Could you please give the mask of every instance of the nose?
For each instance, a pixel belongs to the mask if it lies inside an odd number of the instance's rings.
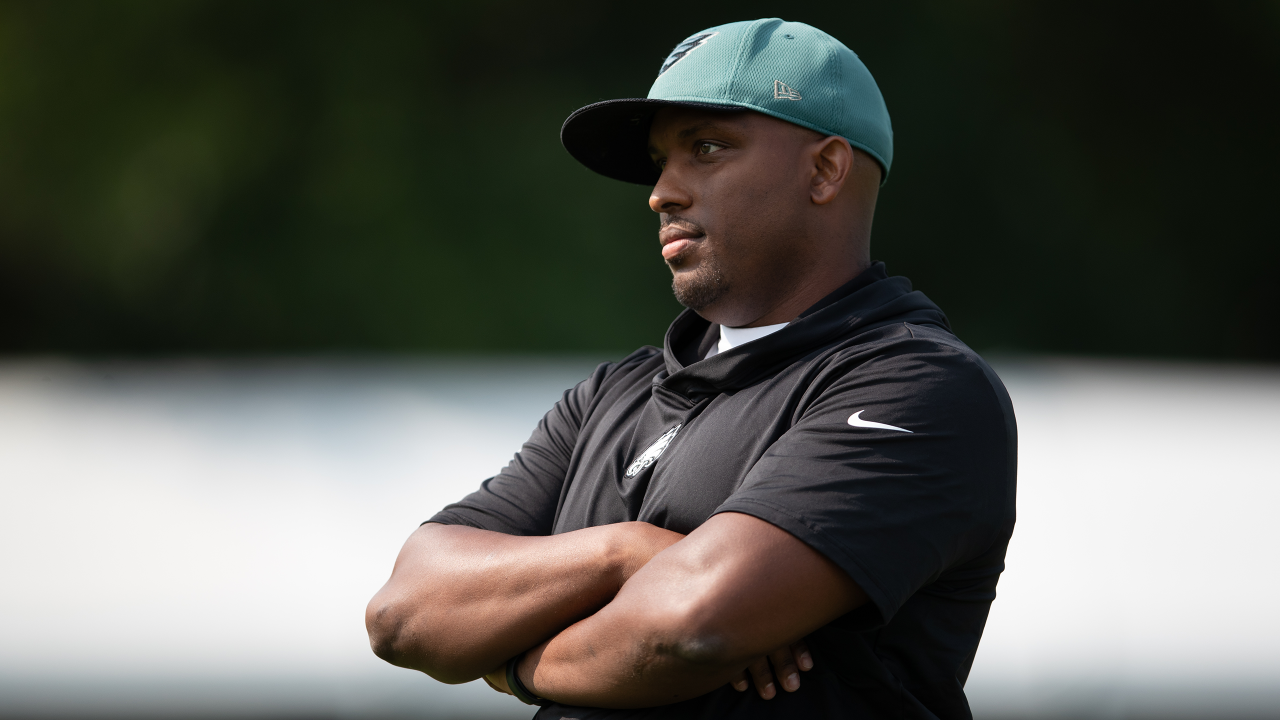
[[[649,198],[649,207],[656,213],[674,213],[688,209],[692,202],[692,198],[680,179],[677,169],[672,162],[662,172]]]

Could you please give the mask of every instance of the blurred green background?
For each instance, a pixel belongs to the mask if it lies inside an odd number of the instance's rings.
[[[603,179],[576,165],[558,144],[558,127],[568,112],[599,99],[643,95],[671,46],[713,23],[776,15],[821,26],[859,53],[879,81],[895,123],[895,165],[877,215],[872,253],[944,307],[961,337],[979,350],[1280,360],[1277,200],[1280,196],[1280,3],[922,2],[629,4],[596,2],[164,2],[3,2],[0,14],[0,351],[12,353],[148,354],[315,352],[623,352],[660,339],[675,312],[644,189]]]

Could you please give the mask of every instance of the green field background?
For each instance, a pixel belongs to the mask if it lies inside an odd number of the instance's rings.
[[[665,54],[685,36],[712,24],[776,15],[821,26],[857,51],[879,81],[894,121],[896,153],[874,226],[873,256],[912,280],[948,312],[959,335],[981,351],[1070,353],[1280,361],[1280,220],[1280,3],[916,2],[631,4],[590,2],[3,2],[0,12],[0,353],[123,355],[355,352],[622,352],[657,342],[675,312],[644,188],[611,182],[577,166],[558,144],[559,124],[572,109],[600,99],[644,95]]]

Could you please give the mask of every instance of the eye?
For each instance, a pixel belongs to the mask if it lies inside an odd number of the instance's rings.
[[[723,146],[708,142],[702,142],[697,145],[697,154],[702,155],[707,155],[718,151],[724,149]]]

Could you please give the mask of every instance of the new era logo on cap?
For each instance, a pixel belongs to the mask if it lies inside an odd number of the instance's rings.
[[[795,101],[803,100],[800,93],[779,80],[774,80],[774,99],[785,99]]]

